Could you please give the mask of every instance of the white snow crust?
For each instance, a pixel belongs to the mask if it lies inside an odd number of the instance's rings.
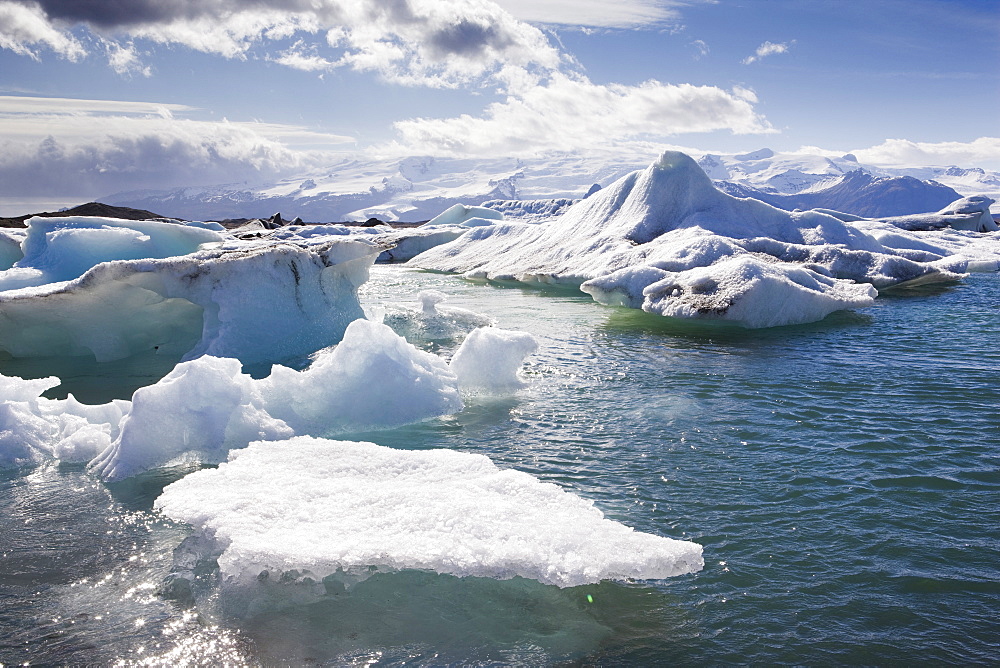
[[[988,267],[989,262],[1000,259],[1000,248],[991,240],[984,246],[976,236],[950,237],[944,244],[880,221],[849,222],[820,211],[786,212],[756,200],[735,198],[719,191],[690,157],[670,150],[645,170],[634,172],[568,209],[562,216],[536,226],[499,222],[493,226],[473,229],[455,241],[423,253],[410,262],[417,267],[463,274],[469,278],[577,285],[603,303],[624,305],[674,317],[729,321],[749,328],[813,322],[836,310],[869,306],[880,289],[896,285],[959,280],[966,271]],[[925,247],[917,253],[911,246],[919,242]]]
[[[703,567],[701,545],[642,533],[606,518],[592,503],[523,472],[498,469],[487,457],[448,450],[402,451],[367,443],[300,437],[277,443],[258,442],[230,453],[228,462],[215,469],[197,471],[166,487],[154,505],[169,517],[192,525],[221,543],[220,571],[233,581],[252,583],[266,570],[276,575],[294,569],[322,578],[340,571],[367,573],[372,567],[381,570],[420,569],[455,575],[506,579],[519,576],[562,587],[593,583],[605,579],[657,579],[695,572]]]

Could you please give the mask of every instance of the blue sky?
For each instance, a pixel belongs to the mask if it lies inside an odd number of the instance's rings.
[[[781,151],[813,146],[833,152],[852,152],[875,164],[1000,167],[1000,6],[996,0],[616,0],[332,0],[131,0],[0,0],[0,201],[79,201],[126,189],[264,180],[322,165],[349,155],[510,155],[528,158],[553,152],[652,153],[667,145],[717,152],[739,152],[767,146]]]

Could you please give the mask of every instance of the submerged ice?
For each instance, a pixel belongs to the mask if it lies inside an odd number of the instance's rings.
[[[166,487],[154,505],[171,518],[190,524],[219,543],[223,551],[218,560],[220,571],[234,582],[254,583],[267,572],[277,576],[294,569],[320,579],[341,572],[363,576],[373,570],[419,569],[455,575],[506,579],[519,576],[566,588],[607,579],[657,579],[695,572],[703,568],[701,545],[639,532],[606,518],[592,503],[523,472],[498,469],[488,457],[449,450],[401,451],[372,444],[300,437],[277,443],[258,442],[230,453],[229,461],[217,468],[196,472]]]

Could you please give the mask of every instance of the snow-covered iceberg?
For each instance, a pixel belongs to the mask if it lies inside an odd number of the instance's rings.
[[[889,246],[866,229],[820,211],[787,212],[756,200],[735,198],[718,190],[690,156],[668,151],[646,169],[632,173],[568,209],[562,216],[538,225],[503,223],[471,230],[455,241],[420,254],[410,264],[424,269],[461,273],[470,278],[577,285],[600,301],[677,317],[730,321],[750,328],[816,321],[837,310],[870,306],[879,289],[906,283],[958,280],[970,265],[969,258],[942,246],[916,253],[904,242]],[[872,223],[876,229],[902,232],[892,225]]]
[[[166,487],[154,505],[169,517],[190,524],[219,543],[222,553],[218,560],[221,573],[232,581],[254,584],[267,573],[277,577],[293,569],[321,579],[339,572],[365,577],[374,570],[420,569],[456,575],[506,579],[519,576],[566,588],[607,579],[657,579],[695,572],[703,567],[701,545],[639,532],[608,519],[590,502],[525,473],[498,469],[488,457],[449,450],[401,451],[373,444],[301,437],[278,443],[259,442],[230,453],[229,461],[217,468],[195,472]]]
[[[499,221],[504,219],[504,214],[497,210],[481,206],[474,206],[457,203],[423,225],[427,227],[453,225],[465,225],[471,220]],[[469,226],[477,226],[482,223],[475,223]]]
[[[109,361],[148,351],[190,359],[203,355],[234,357],[248,364],[267,363],[303,356],[339,341],[349,322],[364,316],[356,294],[380,248],[361,239],[331,237],[309,245],[266,241],[256,243],[231,241],[184,255],[158,258],[99,261],[76,278],[0,292],[0,349],[15,357],[93,356],[97,361]],[[50,277],[64,265],[87,265],[112,255],[128,255],[129,240],[153,222],[121,221],[111,234],[122,234],[126,248],[97,257],[94,252],[79,260],[71,251],[73,233],[108,232],[84,226],[59,229],[70,237],[59,242],[58,263],[51,249],[35,252],[26,240],[26,257],[40,258],[32,271],[45,271]],[[198,240],[203,235],[220,238],[215,231],[156,222],[165,228],[176,228]],[[168,248],[171,252],[196,250],[179,242]]]

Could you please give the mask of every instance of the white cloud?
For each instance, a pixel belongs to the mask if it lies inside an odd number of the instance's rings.
[[[118,74],[124,76],[140,75],[144,77],[150,77],[152,73],[151,68],[142,63],[134,45],[130,43],[123,45],[113,42],[107,42],[106,47],[109,66]]]
[[[742,61],[743,64],[751,64],[772,55],[787,53],[790,47],[794,43],[794,39],[792,42],[784,43],[774,43],[766,41],[758,47],[753,55],[749,56]]]
[[[95,197],[126,189],[157,188],[208,183],[267,180],[329,163],[331,150],[353,139],[320,133],[293,126],[258,123],[208,122],[175,117],[193,111],[189,106],[167,104],[0,96],[0,196],[32,197],[49,195]]]
[[[37,114],[54,115],[92,115],[107,114],[130,115],[162,115],[166,112],[190,112],[196,109],[186,105],[129,101],[100,100],[0,95],[0,116]],[[5,135],[7,129],[5,125],[2,131]]]
[[[674,85],[651,80],[637,86],[597,85],[582,77],[560,75],[554,76],[547,85],[533,88],[487,107],[482,117],[467,115],[442,119],[413,119],[394,123],[401,139],[392,149],[410,153],[453,154],[534,154],[552,150],[579,150],[607,148],[627,142],[691,133],[727,130],[740,134],[774,132],[767,121],[755,113],[747,90],[732,92],[710,86]]]
[[[43,10],[36,4],[25,5],[15,2],[0,0],[0,49],[6,49],[39,60],[37,46],[44,46],[66,59],[76,61],[85,55],[85,50],[81,43],[70,34],[51,25]]]
[[[677,7],[692,3],[673,0],[617,0],[613,2],[606,0],[496,0],[498,4],[519,19],[525,21],[560,25],[617,28],[634,28],[675,20],[678,16]]]
[[[109,50],[111,67],[126,73],[144,73],[135,51],[134,39],[181,46],[230,58],[247,58],[252,49],[263,49],[263,56],[296,69],[321,70],[345,67],[374,73],[400,84],[448,87],[485,83],[507,85],[530,74],[535,81],[563,65],[564,58],[539,29],[518,20],[490,0],[261,0],[243,3],[232,0],[176,1],[132,0],[128,3],[78,2],[74,0],[0,0],[0,47],[37,58],[33,45],[41,43],[70,59],[85,55],[84,48],[65,28],[82,22],[100,35],[103,43],[118,43],[119,50]],[[267,52],[275,41],[299,37],[297,46],[275,54]]]
[[[705,56],[709,54],[710,50],[706,42],[700,39],[692,41],[690,44],[696,51],[694,58],[698,60]]]
[[[951,165],[970,166],[980,166],[992,169],[1000,169],[1000,137],[981,137],[969,142],[918,142],[902,139],[888,139],[881,144],[869,148],[855,149],[851,151],[863,163],[888,166],[947,166]]]

